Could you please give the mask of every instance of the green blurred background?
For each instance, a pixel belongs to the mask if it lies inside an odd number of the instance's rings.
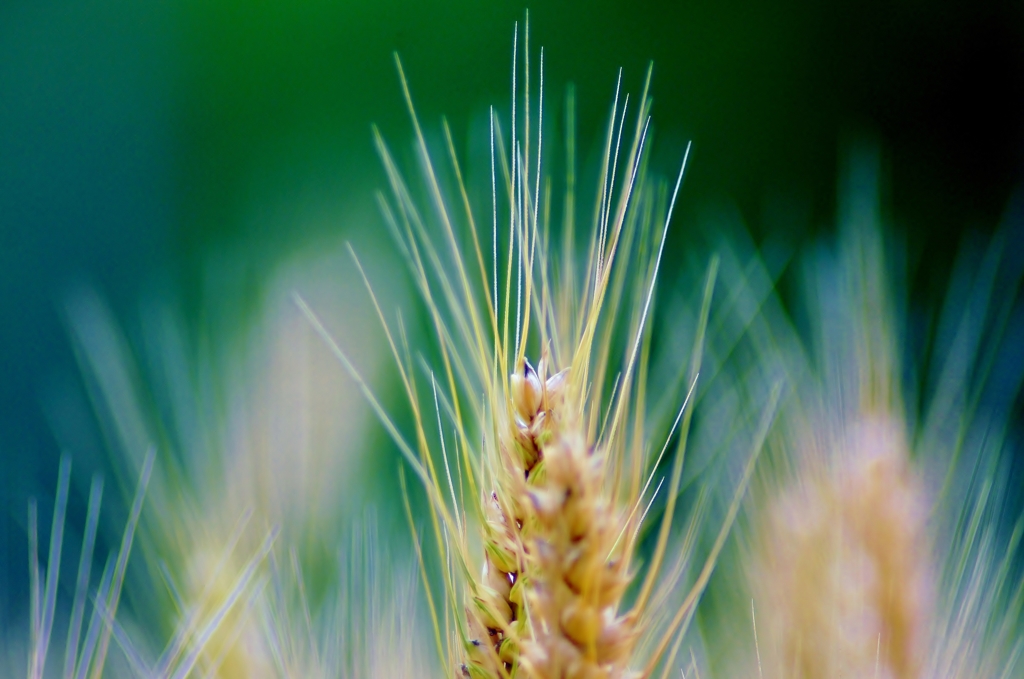
[[[27,581],[26,498],[35,493],[47,508],[56,480],[55,417],[82,431],[77,470],[102,469],[100,437],[82,416],[80,380],[62,314],[66,295],[82,286],[98,289],[119,316],[129,318],[148,295],[173,294],[190,319],[202,310],[210,262],[234,252],[245,263],[232,273],[239,290],[256,292],[264,272],[287,253],[329,236],[382,231],[372,192],[386,183],[371,143],[372,122],[401,150],[411,134],[390,53],[401,53],[421,117],[434,129],[446,113],[460,145],[493,103],[503,113],[509,103],[512,29],[526,7],[520,2],[399,2],[180,0],[6,0],[0,4],[0,613],[4,623],[23,616]],[[655,165],[670,173],[688,139],[695,145],[677,227],[683,232],[707,206],[735,206],[758,241],[769,238],[795,244],[833,222],[841,150],[849,140],[870,136],[883,148],[887,211],[907,238],[914,294],[926,303],[938,300],[963,232],[991,233],[1005,218],[1022,220],[1011,206],[1024,169],[1024,6],[1021,2],[746,0],[534,3],[530,8],[531,45],[544,47],[550,110],[558,110],[566,82],[575,82],[582,158],[594,147],[621,67],[629,90],[638,92],[647,63],[654,60]]]

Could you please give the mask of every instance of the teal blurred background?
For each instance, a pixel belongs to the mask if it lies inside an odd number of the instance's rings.
[[[461,149],[490,104],[508,110],[513,22],[523,18],[523,2],[399,2],[168,0],[4,0],[0,8],[0,622],[23,616],[27,582],[26,499],[32,493],[49,507],[60,449],[54,421],[77,432],[76,474],[104,468],[101,437],[90,421],[64,319],[64,299],[81,287],[97,289],[120,318],[131,319],[148,296],[172,295],[190,322],[204,315],[211,262],[231,259],[234,294],[257,297],[266,272],[288,253],[343,234],[355,240],[383,231],[372,193],[386,184],[369,133],[374,122],[400,151],[412,135],[391,56],[396,49],[403,59],[419,112],[432,130],[446,113]],[[1024,7],[1020,2],[729,0],[718,2],[552,2],[530,6],[531,44],[545,47],[545,75],[551,115],[558,115],[566,82],[575,82],[582,159],[598,142],[620,65],[629,90],[638,92],[647,63],[654,60],[655,166],[670,173],[688,139],[695,147],[675,229],[684,233],[704,209],[726,205],[737,209],[757,240],[773,239],[795,245],[834,221],[840,151],[849,140],[871,135],[883,148],[887,209],[907,239],[912,291],[925,304],[938,302],[963,233],[990,233],[1005,220],[1023,219],[1012,198],[1024,172]]]

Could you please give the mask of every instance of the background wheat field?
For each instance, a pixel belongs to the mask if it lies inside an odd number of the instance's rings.
[[[377,130],[411,185],[425,175],[393,55],[397,51],[431,152],[446,158],[445,118],[473,205],[491,205],[490,107],[509,124],[514,43],[521,61],[527,9],[533,79],[544,49],[544,180],[554,183],[553,213],[564,209],[567,92],[571,89],[580,223],[590,223],[616,82],[635,108],[652,62],[650,139],[644,169],[672,184],[688,141],[693,143],[661,262],[650,334],[650,421],[672,420],[680,386],[664,357],[691,356],[709,262],[719,262],[709,318],[704,384],[700,386],[679,506],[707,523],[691,546],[698,561],[711,552],[720,525],[733,527],[696,612],[674,667],[726,675],[824,677],[828,663],[793,650],[803,668],[768,667],[773,651],[794,643],[750,611],[750,601],[815,595],[764,589],[775,566],[801,551],[799,538],[767,520],[834,496],[825,514],[854,527],[864,514],[843,498],[875,492],[855,462],[830,462],[808,482],[803,461],[825,441],[848,441],[841,408],[860,397],[906,438],[886,495],[915,529],[896,542],[956,555],[960,566],[900,564],[923,589],[952,581],[963,597],[885,604],[905,622],[942,612],[957,619],[937,639],[980,627],[1004,655],[987,665],[968,653],[860,656],[843,667],[874,667],[877,676],[1021,676],[1004,657],[1021,652],[1019,520],[1023,514],[1024,324],[1019,275],[1024,259],[1024,11],[1017,2],[641,2],[477,3],[88,0],[9,1],[0,5],[0,676],[31,674],[38,621],[31,554],[48,569],[55,509],[65,499],[59,584],[53,584],[48,675],[60,676],[85,536],[94,532],[88,591],[124,577],[109,650],[108,675],[276,676],[400,676],[411,663],[442,669],[434,646],[456,623],[431,621],[429,596],[443,599],[447,565],[426,531],[437,503],[411,472],[373,403],[407,434],[418,425],[374,306],[414,344],[409,363],[425,387],[443,361],[432,317],[377,195],[401,207],[374,135]],[[725,521],[766,402],[780,375],[787,386],[741,511]],[[187,649],[232,591],[240,596],[189,662]],[[984,561],[1009,593],[988,600],[974,592]],[[442,383],[430,437],[447,436],[451,391]],[[188,610],[196,615],[178,653],[161,655]],[[370,403],[330,343],[342,347],[377,400]],[[871,627],[858,609],[838,629],[849,640]],[[138,516],[130,560],[115,566],[127,525]],[[638,563],[651,560],[654,530],[638,534]],[[451,171],[441,177],[447,201],[462,205]],[[452,467],[451,497],[471,472]],[[429,190],[418,187],[408,203],[429,206]],[[140,477],[148,480],[141,509],[134,508]],[[662,498],[648,507],[653,522],[665,512]],[[699,580],[691,563],[679,582]]]

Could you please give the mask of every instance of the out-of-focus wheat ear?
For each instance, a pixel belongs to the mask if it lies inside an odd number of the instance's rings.
[[[104,607],[112,616],[116,615],[123,583],[126,573],[127,562],[140,516],[143,502],[155,461],[155,449],[150,448],[145,457],[138,483],[112,576],[110,592],[105,600]],[[98,643],[91,679],[101,679],[112,630],[107,626],[101,634]]]
[[[85,604],[92,564],[92,559],[99,519],[99,511],[102,497],[103,483],[102,478],[97,475],[92,481],[88,503],[87,514],[73,602],[66,645],[64,663],[62,675],[64,679],[73,679],[75,664],[78,654],[78,649],[85,608]]]
[[[865,676],[878,667],[882,675],[899,679],[947,675],[928,672],[929,653],[936,641],[933,629],[946,612],[936,606],[931,543],[927,528],[928,499],[910,461],[902,422],[877,417],[849,423],[842,435],[806,443],[809,454],[793,484],[777,491],[762,515],[755,558],[751,561],[755,595],[766,624],[762,653],[771,658],[767,664],[791,667],[796,678],[813,679],[841,674]]]
[[[68,456],[62,456],[59,467],[58,482],[49,545],[45,587],[40,598],[39,581],[37,522],[37,514],[34,501],[29,508],[30,524],[31,573],[32,589],[31,599],[32,645],[29,672],[30,679],[42,679],[52,629],[59,575],[65,516],[69,491],[71,464]]]
[[[173,674],[169,675],[171,679],[184,679],[191,673],[206,645],[253,580],[257,573],[257,569],[269,553],[279,532],[278,528],[274,527],[268,533],[261,544],[250,558],[229,590],[229,594],[224,601],[208,618],[203,626],[191,641],[190,648],[177,665]]]
[[[190,610],[186,608],[180,595],[175,594],[175,599],[182,603],[180,610],[181,617],[174,634],[155,664],[153,675],[160,677],[167,676],[189,644],[191,639],[202,622],[203,606],[210,598],[226,565],[239,542],[253,512],[249,509],[237,520],[234,528],[226,541],[214,566],[206,575],[206,579]],[[178,589],[169,574],[165,574],[168,585],[175,593]]]

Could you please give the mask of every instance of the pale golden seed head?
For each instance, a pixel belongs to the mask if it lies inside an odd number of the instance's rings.
[[[917,679],[921,676],[929,648],[929,623],[935,597],[926,526],[927,505],[924,491],[909,466],[905,442],[899,429],[888,419],[871,418],[856,426],[830,465],[819,467],[805,466],[795,485],[774,498],[762,526],[754,576],[761,654],[768,666],[785,668],[786,675],[798,679],[821,679],[834,676],[877,676],[886,679]]]

